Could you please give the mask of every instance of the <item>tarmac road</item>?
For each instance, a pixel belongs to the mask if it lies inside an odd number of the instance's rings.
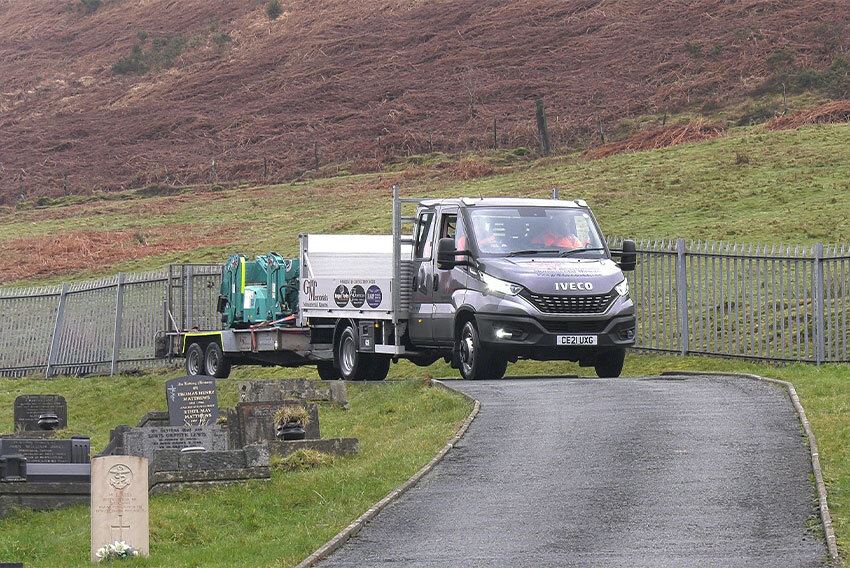
[[[448,383],[481,401],[481,410],[462,441],[415,487],[391,505],[320,566],[369,566],[690,567],[810,567],[827,565],[827,550],[820,533],[806,528],[807,522],[819,528],[809,457],[796,414],[784,388],[742,378],[690,377],[629,379],[512,379],[482,383],[455,381]]]

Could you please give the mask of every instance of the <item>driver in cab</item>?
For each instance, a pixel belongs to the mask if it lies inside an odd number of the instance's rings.
[[[547,218],[539,232],[532,237],[529,242],[533,245],[541,245],[547,247],[557,247],[567,249],[574,249],[586,247],[586,243],[582,243],[577,236],[568,230],[563,224],[552,218]]]

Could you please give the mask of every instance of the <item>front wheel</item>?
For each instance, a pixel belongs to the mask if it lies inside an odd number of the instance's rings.
[[[507,367],[507,360],[493,352],[481,343],[477,328],[473,321],[468,321],[463,326],[459,335],[457,349],[459,368],[464,379],[469,380],[497,380],[503,378]]]
[[[185,357],[185,369],[188,376],[200,376],[204,374],[204,351],[200,345],[196,343],[191,343],[187,350]]]
[[[598,377],[603,378],[616,378],[620,376],[623,370],[625,355],[625,349],[615,349],[615,350],[603,352],[598,355],[595,365],[595,370]]]
[[[205,353],[204,364],[206,375],[218,378],[228,378],[232,367],[225,357],[221,348],[217,343],[213,342],[207,345]]]

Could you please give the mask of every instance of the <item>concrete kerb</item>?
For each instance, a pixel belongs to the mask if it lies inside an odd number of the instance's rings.
[[[432,380],[432,385],[460,395],[473,403],[473,408],[456,433],[430,461],[407,480],[398,486],[330,540],[296,566],[296,568],[304,568],[311,567],[326,558],[356,534],[385,507],[400,497],[415,485],[442,460],[446,455],[464,435],[480,410],[480,403],[468,395],[452,388],[437,380]]]
[[[661,372],[661,376],[720,376],[744,378],[777,384],[785,387],[795,408],[807,438],[810,450],[812,465],[819,502],[819,510],[827,544],[828,551],[834,566],[841,566],[842,562],[838,550],[830,513],[828,507],[827,494],[819,459],[819,453],[816,438],[794,387],[790,382],[763,377],[758,375],[741,373],[704,372],[682,371]]]

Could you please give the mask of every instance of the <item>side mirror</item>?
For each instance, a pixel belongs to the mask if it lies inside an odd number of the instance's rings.
[[[637,257],[635,241],[628,239],[623,241],[621,258],[620,259],[619,266],[622,271],[635,271]]]
[[[442,238],[438,240],[437,255],[437,265],[438,269],[445,270],[451,269],[459,264],[456,257],[458,252],[455,247],[455,242],[453,238]]]

